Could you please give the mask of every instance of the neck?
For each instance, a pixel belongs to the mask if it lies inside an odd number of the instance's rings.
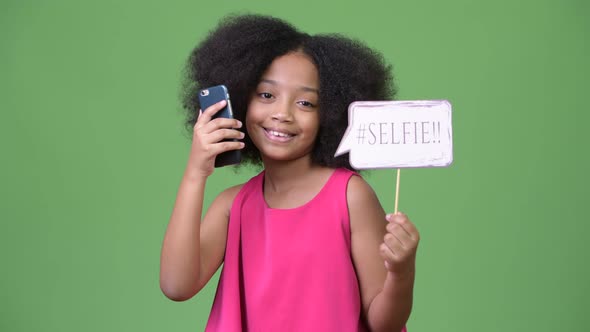
[[[295,160],[287,161],[263,160],[265,171],[265,191],[278,192],[288,190],[294,187],[303,179],[311,174],[311,171],[317,168],[322,168],[319,166],[313,165],[309,156],[306,158],[302,158]]]

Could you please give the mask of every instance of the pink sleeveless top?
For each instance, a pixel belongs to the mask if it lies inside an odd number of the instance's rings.
[[[224,264],[206,331],[337,331],[367,331],[361,320],[361,302],[358,282],[351,256],[350,225],[347,206],[346,191],[348,180],[355,173],[345,169],[337,169],[316,196],[309,202],[299,207],[290,209],[276,209],[268,207],[263,195],[264,172],[254,177],[244,185],[236,197],[231,208]]]

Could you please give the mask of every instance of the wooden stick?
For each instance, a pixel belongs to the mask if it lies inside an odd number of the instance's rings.
[[[398,167],[397,171],[396,190],[395,194],[395,198],[394,213],[397,213],[398,211],[399,192],[400,178],[400,170]]]

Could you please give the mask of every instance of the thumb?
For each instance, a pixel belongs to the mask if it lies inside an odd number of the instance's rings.
[[[392,221],[393,223],[394,215],[395,214],[390,213],[386,215],[386,220],[391,223]]]

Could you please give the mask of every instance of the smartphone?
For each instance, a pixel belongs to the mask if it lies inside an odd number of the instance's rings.
[[[230,101],[230,97],[227,88],[223,85],[219,85],[199,90],[199,101],[201,110],[203,111],[210,106],[223,100],[226,100],[226,106],[213,115],[213,119],[220,117],[233,119],[233,114]],[[216,156],[215,163],[215,167],[219,167],[241,163],[241,154],[240,150],[230,150],[222,153]],[[237,141],[237,139],[228,139],[224,141]]]

